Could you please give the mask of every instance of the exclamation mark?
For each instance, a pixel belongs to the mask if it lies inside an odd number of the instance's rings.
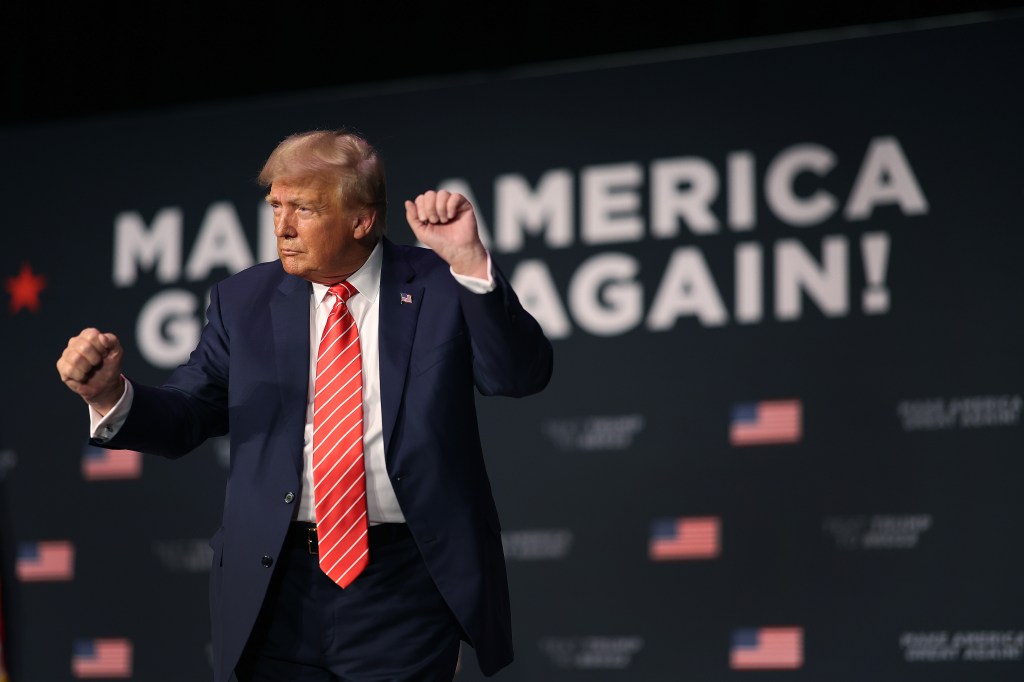
[[[862,236],[862,253],[867,285],[863,293],[862,304],[864,312],[868,314],[880,314],[888,312],[890,305],[889,291],[885,285],[890,247],[890,240],[887,233],[869,233]]]

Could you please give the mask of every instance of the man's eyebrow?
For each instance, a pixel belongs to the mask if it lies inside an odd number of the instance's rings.
[[[295,207],[308,207],[320,211],[324,210],[329,204],[328,200],[319,201],[315,198],[309,197],[290,197],[279,199],[272,196],[268,193],[264,198],[265,203],[272,203],[285,204]]]
[[[268,193],[263,199],[268,203],[279,203],[283,204],[296,205],[304,202],[305,200],[301,198],[285,198],[279,199],[275,197]]]

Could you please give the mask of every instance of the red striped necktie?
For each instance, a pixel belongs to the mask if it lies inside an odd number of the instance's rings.
[[[324,573],[343,588],[348,586],[369,563],[368,552],[365,473],[363,457],[362,372],[358,332],[355,320],[345,301],[359,292],[351,283],[343,282],[328,289],[335,299],[320,341],[314,385],[313,479],[320,566]]]

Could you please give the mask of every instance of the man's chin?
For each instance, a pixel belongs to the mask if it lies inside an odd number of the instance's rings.
[[[285,272],[289,274],[302,277],[305,274],[305,270],[297,263],[294,257],[280,256],[280,261]]]

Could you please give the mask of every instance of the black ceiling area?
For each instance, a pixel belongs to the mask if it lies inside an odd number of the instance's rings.
[[[1024,2],[947,0],[825,3],[776,0],[757,2],[722,0],[680,4],[596,0],[580,5],[526,0],[515,3],[313,3],[257,9],[254,5],[229,8],[212,3],[186,0],[175,3],[136,3],[121,10],[95,4],[68,5],[58,10],[45,2],[6,9],[0,49],[1,126],[21,125],[232,99],[444,75],[499,72],[526,65],[839,28],[872,28],[892,23],[917,25],[1022,13]]]

